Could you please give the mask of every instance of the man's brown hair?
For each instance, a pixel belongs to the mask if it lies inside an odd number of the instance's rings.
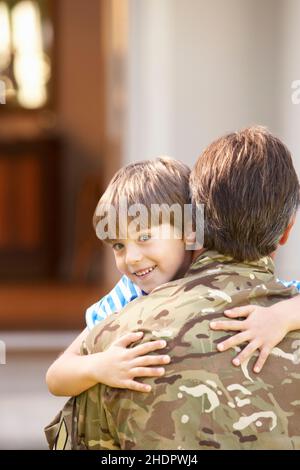
[[[214,249],[223,254],[229,255],[238,260],[247,261],[256,260],[275,251],[280,239],[296,212],[299,204],[299,182],[292,161],[291,155],[286,146],[266,129],[258,126],[249,128],[222,137],[207,147],[199,158],[191,173],[190,184],[193,202],[197,204],[204,204],[205,216],[204,239],[204,247]]]

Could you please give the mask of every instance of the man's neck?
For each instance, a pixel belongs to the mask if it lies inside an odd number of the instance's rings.
[[[193,253],[192,258],[192,262],[194,261],[202,254],[206,251],[208,251],[204,248],[200,248],[202,249],[195,250]]]
[[[193,263],[201,254],[208,250],[205,248],[201,248],[201,249],[193,251],[192,260]],[[276,254],[277,252],[277,248],[276,250],[268,255],[274,262]]]

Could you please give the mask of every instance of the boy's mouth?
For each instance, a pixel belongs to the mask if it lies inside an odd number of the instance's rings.
[[[140,270],[137,271],[132,274],[136,275],[138,277],[143,277],[151,273],[157,266],[156,265],[154,266]]]

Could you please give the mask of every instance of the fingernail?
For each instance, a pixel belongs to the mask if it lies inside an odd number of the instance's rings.
[[[163,349],[166,345],[167,344],[166,341],[162,341],[161,340],[160,345]]]
[[[234,358],[233,363],[235,366],[239,366],[240,364],[240,360],[239,359],[235,359]]]
[[[163,360],[164,363],[169,363],[171,359],[169,356],[165,356]]]
[[[212,328],[216,327],[216,322],[211,322],[210,325],[211,329]]]
[[[145,333],[141,332],[138,332],[136,334],[139,336],[141,336]]]
[[[151,386],[148,385],[144,387],[144,390],[148,392],[151,391]]]
[[[223,344],[218,344],[217,347],[219,351],[223,351],[224,349],[224,348]]]
[[[260,368],[259,367],[255,367],[254,370],[254,372],[259,373],[260,372]]]
[[[163,375],[165,373],[165,369],[164,368],[160,368],[158,371],[160,375]]]

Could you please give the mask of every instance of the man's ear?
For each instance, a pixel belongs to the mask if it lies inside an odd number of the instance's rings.
[[[284,232],[282,236],[279,241],[279,244],[282,245],[286,244],[290,234],[292,228],[295,222],[296,217],[294,216]]]

